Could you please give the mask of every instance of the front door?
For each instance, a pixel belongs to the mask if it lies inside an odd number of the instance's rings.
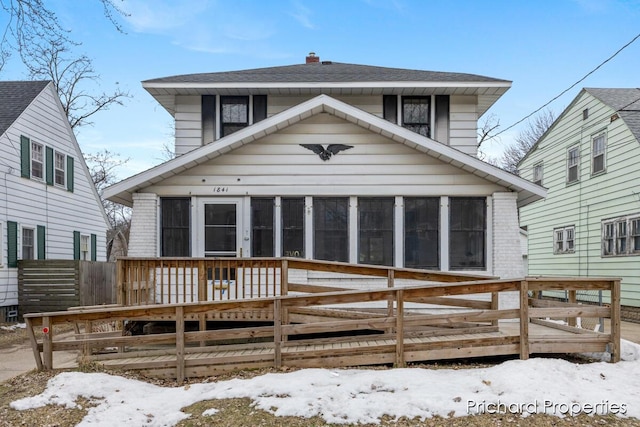
[[[198,252],[205,257],[235,257],[242,256],[241,225],[241,210],[242,199],[209,199],[200,203],[199,210]]]

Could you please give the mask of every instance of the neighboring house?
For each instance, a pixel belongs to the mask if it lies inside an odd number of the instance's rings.
[[[176,158],[116,184],[104,191],[107,198],[133,207],[128,256],[281,256],[451,271],[471,271],[506,277],[523,275],[516,207],[544,197],[545,189],[477,159],[477,120],[510,87],[511,82],[477,75],[399,69],[328,62],[310,54],[305,64],[250,70],[176,76],[145,81],[142,86],[174,117]]]
[[[108,223],[103,207],[91,179],[79,147],[65,114],[53,84],[47,81],[0,81],[0,322],[13,319],[17,316],[18,293],[18,259],[68,259],[105,260],[105,235]]]
[[[521,175],[548,188],[547,198],[521,208],[521,225],[527,227],[529,242],[529,275],[602,276],[622,278],[622,303],[625,317],[640,319],[640,170],[637,160],[640,156],[640,89],[602,89],[584,88],[518,165]]]

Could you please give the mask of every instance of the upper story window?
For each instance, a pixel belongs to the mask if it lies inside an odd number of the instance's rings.
[[[533,181],[535,184],[542,185],[543,177],[543,163],[539,163],[534,166],[533,173]]]
[[[605,155],[606,147],[605,134],[601,133],[593,137],[592,142],[592,173],[594,174],[605,171]]]
[[[423,136],[430,137],[430,97],[402,97],[402,126],[415,132]]]
[[[31,141],[31,176],[38,179],[43,179],[44,175],[44,149],[43,145]]]
[[[571,253],[575,252],[575,226],[571,225],[572,226],[568,226],[554,229],[554,254]]]
[[[579,147],[573,147],[568,150],[567,165],[567,182],[570,183],[575,182],[579,180]]]
[[[635,215],[606,220],[602,222],[602,256],[615,256],[636,255],[640,254],[640,215],[636,214]]]
[[[221,137],[229,135],[249,125],[249,98],[245,96],[223,96],[221,99]]]
[[[55,172],[54,174],[55,184],[60,186],[64,186],[66,181],[65,179],[66,173],[65,174],[66,168],[66,158],[64,154],[55,151]]]

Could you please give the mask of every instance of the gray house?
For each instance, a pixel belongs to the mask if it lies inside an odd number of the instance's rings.
[[[622,277],[623,315],[627,318],[640,320],[640,171],[637,160],[640,156],[640,89],[584,88],[519,164],[521,176],[548,188],[548,197],[520,208],[521,223],[528,231],[528,262],[530,275],[597,276]]]
[[[16,320],[18,300],[18,260],[35,259],[74,259],[105,261],[106,231],[109,226],[103,206],[93,184],[74,134],[68,122],[53,84],[48,81],[0,81],[0,321]]]

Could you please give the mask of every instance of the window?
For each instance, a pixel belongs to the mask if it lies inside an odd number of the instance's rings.
[[[592,143],[592,173],[594,174],[605,171],[605,134],[601,133],[593,138]]]
[[[43,179],[44,175],[44,163],[43,152],[44,150],[42,145],[31,141],[31,176],[38,179]]]
[[[404,255],[405,257],[404,266],[408,268],[439,269],[439,253],[440,199],[436,197],[431,198],[404,198]]]
[[[535,184],[542,185],[543,175],[543,165],[544,164],[540,163],[534,166],[533,171],[533,181]]]
[[[349,262],[349,232],[348,228],[349,218],[349,199],[336,197],[318,197],[313,199],[314,255],[314,259],[333,261]]]
[[[229,135],[248,126],[249,124],[249,97],[245,96],[223,96],[220,98],[221,108],[221,137]]]
[[[65,186],[65,174],[66,158],[64,154],[55,151],[55,169],[54,174],[55,184],[61,186]]]
[[[358,198],[359,222],[358,263],[380,265],[393,266],[393,261],[394,244],[393,240],[394,220],[394,208],[395,202],[394,198]]]
[[[451,270],[470,269],[482,269],[486,268],[486,198],[450,198],[449,218],[450,222],[449,238],[449,258]]]
[[[640,254],[640,217],[637,213],[633,215],[606,220],[602,222],[602,256],[615,256],[636,255]]]
[[[35,234],[34,229],[22,227],[22,260],[31,260],[35,259],[34,247],[35,241]]]
[[[415,132],[423,136],[430,137],[430,97],[402,97],[402,126]]]
[[[575,182],[579,180],[579,147],[574,147],[568,150],[567,167],[567,182],[570,183]]]
[[[185,256],[190,256],[190,220],[191,216],[190,211],[191,202],[189,198],[161,198],[161,256],[165,256],[169,257],[174,256],[178,257]]]
[[[304,248],[305,246],[304,233],[305,225],[304,216],[305,202],[304,198],[281,198],[281,204],[282,226],[282,254],[286,257],[297,257],[304,258],[305,254]]]
[[[259,257],[270,257],[274,256],[274,198],[252,198],[251,201],[252,240],[252,256]]]
[[[90,236],[86,235],[81,235],[80,240],[80,244],[81,260],[82,260],[86,261],[90,259],[89,254],[90,256]]]
[[[589,116],[589,109],[587,108],[585,109],[584,109],[582,113],[583,117],[583,120],[586,120]]]
[[[575,226],[571,225],[572,226],[568,226],[554,229],[554,254],[572,253],[575,252]]]

